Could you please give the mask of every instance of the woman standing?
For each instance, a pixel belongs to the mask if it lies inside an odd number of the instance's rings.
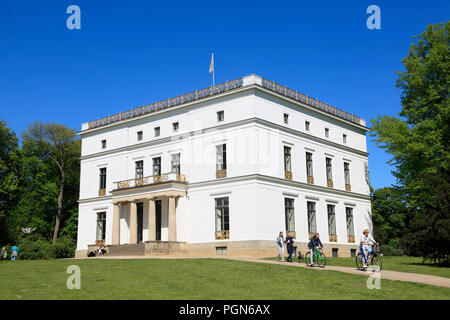
[[[282,230],[277,237],[276,240],[277,245],[278,249],[278,253],[277,260],[278,262],[281,255],[282,259],[281,261],[284,262],[284,244],[285,242]]]

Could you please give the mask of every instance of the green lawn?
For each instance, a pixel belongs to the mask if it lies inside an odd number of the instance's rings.
[[[422,258],[413,257],[405,256],[397,257],[399,256],[383,256],[382,258],[384,270],[389,270],[403,272],[415,273],[432,275],[450,278],[450,267],[443,267],[435,265],[428,263],[422,264]],[[327,257],[327,265],[352,267],[355,268],[355,258],[335,258]],[[267,259],[271,260],[277,259],[275,257]]]
[[[6,262],[0,265],[0,299],[446,299],[450,299],[450,289],[441,287],[395,281],[381,280],[381,290],[369,290],[366,286],[367,277],[332,271],[322,271],[299,268],[292,268],[281,265],[271,265],[221,259],[153,259],[119,260],[95,259],[91,260],[47,260]],[[70,290],[65,287],[68,276],[65,269],[72,264],[80,266],[81,272],[81,290]]]

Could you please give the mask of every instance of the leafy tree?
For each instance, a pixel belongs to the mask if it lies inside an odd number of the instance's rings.
[[[18,180],[20,164],[20,152],[17,137],[14,132],[9,129],[4,121],[0,120],[0,240],[3,244],[11,241],[11,233],[8,227],[7,221],[12,210],[13,209],[18,197]]]
[[[402,90],[401,100],[402,110],[399,115],[401,118],[385,116],[379,116],[377,120],[372,119],[371,134],[378,146],[386,150],[392,157],[391,163],[396,167],[393,173],[401,190],[405,194],[408,211],[406,218],[408,232],[404,239],[413,254],[421,255],[426,259],[448,263],[450,246],[450,203],[449,199],[450,163],[450,132],[449,128],[450,104],[449,94],[450,74],[450,21],[445,24],[429,25],[421,35],[417,36],[418,42],[411,45],[409,55],[402,60],[406,71],[397,72],[398,76],[396,86]]]
[[[64,201],[65,191],[68,187],[67,182],[72,181],[68,186],[72,189],[69,195],[72,199],[78,196],[78,191],[75,196],[72,192],[78,190],[79,173],[80,141],[77,139],[75,130],[67,128],[66,126],[58,124],[44,124],[40,122],[35,122],[28,127],[27,131],[23,132],[22,136],[23,140],[23,149],[29,157],[29,169],[35,172],[30,176],[40,177],[52,175],[58,177],[56,181],[52,179],[44,181],[45,178],[37,181],[28,181],[32,184],[40,184],[43,188],[32,188],[36,195],[35,199],[39,202],[46,201],[50,206],[46,208],[49,209],[54,213],[55,224],[53,230],[53,244],[55,244],[57,239],[62,219],[67,218],[70,209]],[[56,207],[51,205],[56,200]],[[45,218],[43,222],[43,227],[45,227]]]

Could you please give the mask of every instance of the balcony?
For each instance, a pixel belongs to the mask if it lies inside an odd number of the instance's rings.
[[[224,230],[222,231],[216,231],[215,234],[215,239],[218,240],[229,239],[229,230]]]
[[[314,184],[314,177],[312,176],[307,176],[307,183],[310,184]]]
[[[174,173],[166,173],[164,174],[145,177],[126,180],[122,181],[114,182],[116,185],[116,190],[141,187],[159,183],[169,182],[172,181],[184,183],[186,182],[186,175],[182,174]]]
[[[98,196],[104,196],[106,193],[106,189],[99,189],[98,192]]]
[[[337,242],[337,235],[331,235],[330,233],[329,237],[329,241],[332,242]]]
[[[355,241],[355,237],[353,236],[348,236],[348,242],[350,243],[354,243]]]
[[[223,170],[216,170],[216,178],[223,178],[227,177],[227,170],[225,169],[221,169]]]
[[[327,180],[327,187],[332,188],[333,188],[333,181],[331,180]]]
[[[347,191],[351,191],[351,185],[349,184],[345,184],[345,190]]]

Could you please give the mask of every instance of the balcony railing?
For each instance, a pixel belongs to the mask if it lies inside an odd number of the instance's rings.
[[[310,184],[314,184],[314,177],[312,176],[307,176],[307,183]]]
[[[215,239],[218,240],[229,239],[229,230],[224,230],[222,231],[216,231],[215,234]]]
[[[223,170],[216,170],[216,178],[223,178],[227,177],[227,170],[225,169],[221,169]]]
[[[345,187],[346,191],[351,191],[351,185],[349,184],[345,184]]]
[[[290,171],[285,171],[285,179],[292,180],[292,172]]]
[[[348,242],[350,243],[354,243],[355,241],[355,236],[348,236]]]
[[[182,174],[174,173],[166,173],[164,174],[151,176],[115,182],[116,186],[116,190],[131,188],[140,187],[160,183],[172,181],[181,182],[186,182],[186,175]]]
[[[330,233],[329,237],[329,241],[332,242],[337,242],[337,235],[331,235]]]
[[[293,238],[294,239],[296,239],[296,232],[294,231],[286,231],[286,236],[289,236]]]
[[[98,192],[98,196],[104,196],[106,193],[106,189],[99,189]]]
[[[331,180],[327,180],[327,187],[332,188],[333,188],[333,181]]]

